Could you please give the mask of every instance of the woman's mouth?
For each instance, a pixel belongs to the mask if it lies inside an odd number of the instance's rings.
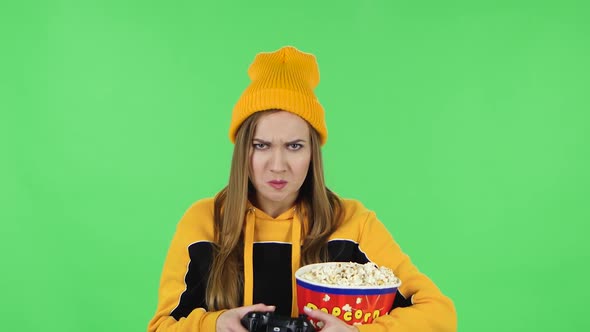
[[[276,189],[281,189],[287,185],[287,181],[281,180],[274,180],[266,182],[271,186]]]

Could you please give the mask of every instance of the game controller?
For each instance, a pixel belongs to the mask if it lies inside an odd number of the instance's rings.
[[[241,320],[242,325],[250,332],[315,332],[316,330],[308,319],[306,315],[302,314],[297,318],[294,318],[277,315],[272,312],[257,312],[250,312],[244,316]]]

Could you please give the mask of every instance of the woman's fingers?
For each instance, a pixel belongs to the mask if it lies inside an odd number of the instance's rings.
[[[347,324],[338,318],[328,313],[324,312],[320,310],[313,310],[307,307],[304,307],[304,311],[307,316],[311,318],[315,321],[317,325],[322,327],[322,331],[357,331],[359,330],[355,327]]]
[[[260,303],[261,304],[256,304],[237,308],[240,314],[243,316],[250,312],[254,311],[261,312],[273,312],[276,308],[275,306],[271,306]]]
[[[339,320],[337,321],[341,322],[338,318],[328,313],[324,312],[320,310],[312,310],[312,309],[308,307],[304,307],[304,311],[306,315],[316,321],[321,321],[325,323],[323,324],[328,324],[334,320]]]
[[[221,332],[248,332],[241,324],[241,319],[250,312],[256,311],[261,312],[275,311],[275,306],[270,306],[263,304],[254,304],[256,305],[245,306],[231,309],[221,314],[218,318],[216,324],[216,331]]]

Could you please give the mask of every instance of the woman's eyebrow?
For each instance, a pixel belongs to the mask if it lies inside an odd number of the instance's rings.
[[[298,139],[291,141],[285,143],[288,144],[295,144],[303,142],[307,142],[303,139]]]
[[[254,141],[256,142],[269,145],[272,143],[269,141],[268,141],[258,138],[253,138],[253,143]],[[285,144],[295,144],[303,142],[305,143],[307,141],[303,139],[294,139],[296,140],[286,142]]]
[[[255,138],[254,137],[253,142],[256,141],[256,142],[268,145],[272,144],[271,143],[271,142],[263,140],[258,138]]]

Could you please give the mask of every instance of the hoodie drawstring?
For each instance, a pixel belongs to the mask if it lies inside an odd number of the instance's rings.
[[[244,306],[253,305],[253,249],[254,241],[255,219],[255,215],[254,208],[249,208],[246,218],[246,225],[244,233]]]
[[[246,223],[244,233],[244,306],[253,305],[253,251],[256,217],[254,208],[250,207],[246,217]],[[302,223],[297,213],[295,213],[291,224],[291,251],[292,287],[292,300],[291,317],[298,317],[296,280],[294,274],[300,266],[301,252],[301,233]]]
[[[300,253],[301,249],[301,220],[299,219],[297,211],[295,211],[291,227],[291,245],[292,251],[291,256],[292,278],[292,304],[291,317],[298,317],[297,296],[297,291],[295,273],[300,267],[300,261],[301,257]]]

